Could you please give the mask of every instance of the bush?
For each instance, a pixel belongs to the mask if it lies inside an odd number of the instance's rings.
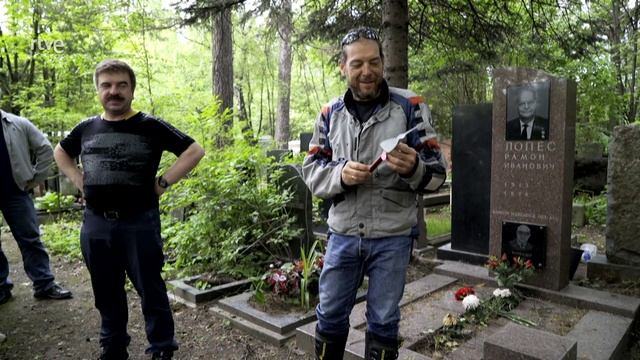
[[[227,274],[249,277],[259,274],[268,261],[283,251],[285,243],[299,235],[299,231],[294,231],[292,225],[296,219],[285,211],[285,207],[291,198],[291,193],[277,188],[274,181],[279,173],[272,170],[272,161],[263,150],[242,139],[236,139],[233,143],[221,148],[209,139],[204,139],[198,142],[204,145],[207,154],[189,177],[176,184],[161,199],[161,205],[164,212],[180,208],[187,208],[187,219],[182,223],[168,216],[164,217],[162,234],[166,241],[166,250],[174,261],[171,266],[182,275],[188,275],[206,272],[223,272]],[[191,120],[207,129],[223,128],[211,125],[221,120],[207,108],[201,115]],[[221,138],[215,134],[209,134],[209,138]]]
[[[575,202],[583,204],[585,207],[585,219],[588,224],[594,225],[598,225],[602,226],[606,225],[607,213],[607,200],[606,193],[604,192],[599,195],[595,195],[581,194],[574,198]]]
[[[41,239],[51,254],[62,256],[71,259],[82,259],[80,244],[80,236],[81,220],[79,215],[70,215],[61,216],[55,223],[46,224],[40,226],[41,234]]]
[[[61,195],[56,192],[47,192],[44,196],[35,198],[35,205],[36,209],[51,212],[55,210],[66,209],[70,208],[75,201],[75,197],[70,195]]]

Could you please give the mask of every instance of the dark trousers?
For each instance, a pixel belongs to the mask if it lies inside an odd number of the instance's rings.
[[[54,285],[54,277],[50,269],[49,257],[41,241],[35,208],[31,197],[25,192],[20,191],[10,195],[3,195],[0,199],[0,209],[7,224],[20,249],[23,259],[24,269],[27,275],[33,283],[33,287],[36,292],[46,290]],[[0,289],[10,290],[13,286],[9,276],[9,265],[6,256],[0,247]]]
[[[174,339],[174,324],[164,281],[160,275],[164,260],[160,232],[159,211],[155,209],[125,216],[115,213],[103,214],[88,208],[84,212],[84,220],[81,231],[81,249],[90,274],[95,300],[95,305],[101,315],[101,323],[100,342],[103,347],[112,349],[126,347],[130,340],[127,330],[128,315],[127,298],[125,290],[125,274],[129,277],[141,299],[142,310],[146,324],[145,328],[150,347],[146,349],[146,353],[177,349],[177,344]]]

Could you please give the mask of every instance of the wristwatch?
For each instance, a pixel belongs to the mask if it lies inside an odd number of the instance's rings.
[[[163,176],[159,176],[157,179],[157,183],[161,188],[166,189],[170,186],[170,185]]]

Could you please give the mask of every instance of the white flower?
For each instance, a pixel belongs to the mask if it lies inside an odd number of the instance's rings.
[[[494,290],[493,295],[495,297],[497,297],[506,298],[511,296],[511,293],[509,289],[505,288],[506,289],[498,289]]]
[[[280,275],[279,277],[279,281],[282,282],[286,281],[287,279],[285,275]]]
[[[475,295],[471,294],[465,297],[462,301],[465,311],[472,310],[478,307],[480,303],[480,299]]]

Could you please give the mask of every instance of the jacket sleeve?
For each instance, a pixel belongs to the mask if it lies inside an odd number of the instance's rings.
[[[409,99],[412,106],[412,112],[409,121],[409,129],[418,125],[418,131],[410,134],[407,138],[408,144],[414,148],[418,153],[418,161],[413,175],[403,178],[410,186],[414,190],[420,192],[432,192],[438,190],[445,181],[447,164],[438,144],[437,135],[432,125],[433,124],[430,111],[427,105],[423,102],[422,98],[416,96]]]
[[[345,191],[341,182],[341,173],[342,169],[346,163],[346,160],[336,161],[332,161],[332,150],[328,135],[329,128],[330,114],[326,106],[321,113],[317,117],[312,138],[309,145],[309,152],[305,158],[302,167],[303,179],[313,195],[326,199],[332,198],[337,195]]]
[[[49,168],[53,161],[53,152],[51,144],[37,128],[29,121],[24,122],[28,139],[29,149],[35,173],[33,180],[35,183],[39,183],[43,181],[47,178]]]

